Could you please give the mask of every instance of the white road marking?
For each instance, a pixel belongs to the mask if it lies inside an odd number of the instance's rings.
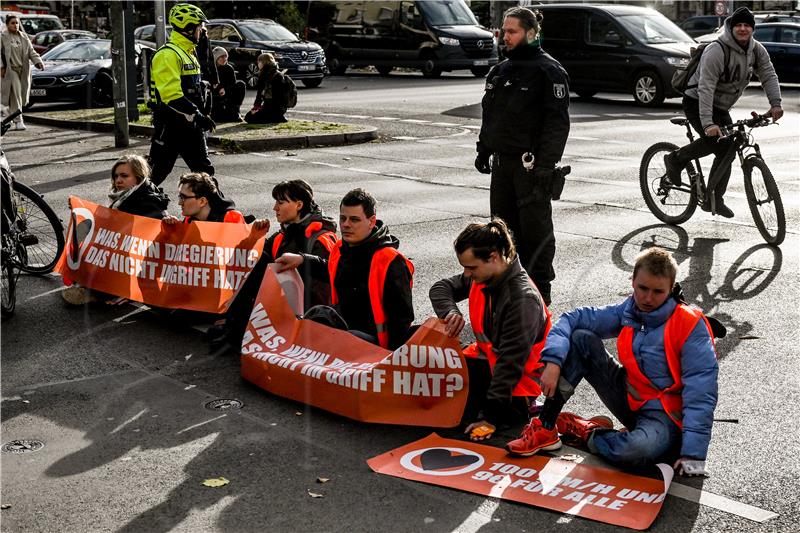
[[[108,434],[115,434],[127,425],[133,422],[142,416],[149,409],[145,408],[138,413],[121,424],[114,429]]]
[[[762,523],[779,515],[773,512],[730,499],[704,490],[700,490],[677,483],[673,483],[670,487],[668,494],[689,501],[699,503],[718,510],[757,522]]]
[[[503,480],[493,486],[490,492],[489,497],[482,502],[477,509],[470,514],[462,523],[453,530],[453,533],[476,533],[482,527],[492,521],[493,514],[499,506],[500,500],[504,491],[511,483],[511,476],[506,475]]]
[[[203,422],[190,426],[181,430],[176,433],[176,435],[178,435],[196,428],[212,422],[218,420],[227,416],[227,413],[226,413],[219,416]]]
[[[133,311],[117,318],[113,319],[113,322],[119,323],[130,317],[145,312],[151,309],[147,305],[139,304],[139,307]]]
[[[31,297],[27,298],[26,301],[29,301],[34,300],[47,295],[63,291],[68,287],[66,286],[62,286],[64,287],[59,287]]]
[[[401,119],[400,122],[418,124],[426,124],[430,123],[430,121],[417,119]]]

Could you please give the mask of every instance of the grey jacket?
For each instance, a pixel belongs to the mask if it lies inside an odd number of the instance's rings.
[[[484,312],[484,331],[491,341],[497,360],[487,394],[480,406],[482,419],[495,424],[509,408],[512,398],[512,391],[521,378],[532,346],[544,338],[546,322],[543,299],[531,283],[528,275],[516,258],[506,271],[484,289],[490,312]],[[435,282],[428,293],[437,317],[444,318],[451,312],[459,312],[457,302],[468,298],[472,281],[462,274]]]
[[[699,114],[704,129],[714,124],[711,111],[714,107],[727,111],[733,107],[750,81],[754,68],[769,101],[771,107],[781,106],[781,96],[778,78],[765,47],[752,37],[745,51],[733,37],[729,18],[726,19],[722,36],[703,51],[698,68],[689,81],[691,88],[686,90],[686,96],[699,100]],[[731,80],[722,80],[725,72],[724,65],[724,52],[722,46],[729,47],[729,62],[727,71]]]

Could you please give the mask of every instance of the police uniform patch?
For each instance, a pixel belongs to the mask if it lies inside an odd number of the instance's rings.
[[[566,93],[566,88],[565,84],[553,84],[553,89],[554,95],[556,98],[561,99],[565,97]]]

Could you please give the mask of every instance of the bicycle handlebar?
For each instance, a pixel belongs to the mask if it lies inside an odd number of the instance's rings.
[[[740,120],[728,125],[720,126],[720,129],[726,136],[730,134],[735,130],[746,128],[753,128],[767,126],[774,123],[770,121],[771,117],[770,113],[766,113],[762,115],[755,114],[752,118]]]

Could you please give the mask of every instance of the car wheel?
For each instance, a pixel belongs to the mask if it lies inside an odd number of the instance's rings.
[[[246,86],[250,89],[255,89],[257,85],[258,79],[260,72],[257,62],[253,62],[252,64],[248,64],[245,68],[243,75]]]
[[[658,75],[652,71],[647,70],[639,73],[635,76],[632,85],[632,93],[635,101],[638,105],[650,107],[660,105],[664,100],[664,90],[663,85]]]
[[[331,74],[339,76],[344,75],[346,72],[348,65],[342,63],[341,59],[336,55],[332,55],[327,58],[326,64]]]
[[[480,66],[478,67],[471,67],[470,70],[474,77],[482,78],[485,77],[488,73],[490,69],[490,67],[486,66]]]
[[[313,78],[311,79],[305,79],[301,80],[303,85],[308,88],[315,88],[319,86],[323,80],[323,78]]]
[[[423,76],[427,78],[437,78],[441,75],[442,71],[433,53],[428,52],[423,54],[422,58],[422,64],[421,71]]]
[[[91,104],[94,107],[109,107],[113,105],[113,80],[111,76],[108,72],[100,71],[95,77],[92,83]]]
[[[378,72],[381,76],[386,77],[390,75],[394,68],[393,66],[385,65],[376,65],[375,67]]]
[[[590,90],[580,89],[582,90],[577,90],[575,91],[578,96],[583,99],[589,99],[593,97],[593,96],[598,92],[594,90]]]

